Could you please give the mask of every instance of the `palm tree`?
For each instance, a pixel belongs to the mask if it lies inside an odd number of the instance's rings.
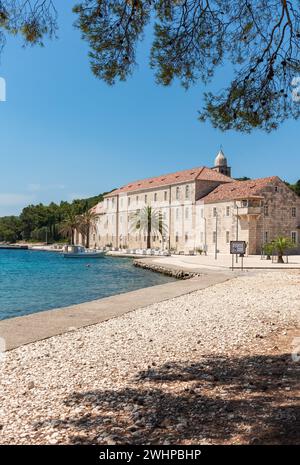
[[[146,235],[147,241],[147,249],[151,249],[151,233],[163,235],[167,233],[167,226],[163,223],[163,219],[162,214],[159,210],[155,209],[154,210],[151,206],[147,206],[140,210],[134,213],[130,221],[131,223],[131,230],[138,230],[142,233]]]
[[[71,244],[72,245],[74,245],[74,238],[76,229],[78,232],[80,226],[78,217],[73,210],[69,209],[66,213],[65,219],[63,221],[60,226],[59,230],[61,234],[70,238]]]
[[[85,238],[86,242],[84,247],[89,248],[90,242],[90,233],[95,230],[95,226],[97,217],[97,214],[90,210],[87,210],[86,212],[81,215],[78,216],[79,225],[79,229],[81,233]]]
[[[275,250],[277,250],[278,256],[278,263],[284,263],[283,257],[287,249],[293,248],[294,244],[291,239],[287,237],[280,236],[273,240],[272,243],[273,245]]]
[[[273,254],[275,247],[273,242],[268,243],[264,244],[263,249],[264,254],[266,254],[267,258],[267,260],[271,260],[271,257]]]

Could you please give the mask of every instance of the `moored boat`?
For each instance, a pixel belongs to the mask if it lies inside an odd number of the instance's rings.
[[[92,250],[84,248],[86,247],[75,245],[70,245],[65,247],[63,254],[64,258],[89,258],[87,259],[94,258],[103,258],[106,254],[104,251]]]

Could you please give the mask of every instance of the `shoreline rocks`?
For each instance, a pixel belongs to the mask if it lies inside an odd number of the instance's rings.
[[[163,274],[167,276],[174,277],[174,278],[184,280],[202,276],[202,274],[200,273],[183,270],[172,268],[168,268],[165,266],[158,265],[153,263],[147,263],[141,260],[134,260],[133,263],[134,266],[137,267],[151,271]]]

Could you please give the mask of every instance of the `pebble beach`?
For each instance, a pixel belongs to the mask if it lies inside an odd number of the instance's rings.
[[[296,443],[299,438],[299,362],[292,361],[292,341],[299,336],[300,306],[300,272],[296,270],[251,273],[180,297],[142,308],[111,320],[30,344],[7,352],[0,364],[0,440],[2,444],[267,444]]]

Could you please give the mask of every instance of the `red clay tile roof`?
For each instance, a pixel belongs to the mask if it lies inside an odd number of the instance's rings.
[[[90,209],[91,212],[96,214],[100,214],[104,213],[104,202],[102,202],[104,201],[100,202]]]
[[[236,181],[229,183],[223,184],[217,187],[210,193],[201,199],[205,203],[214,203],[214,202],[231,200],[257,197],[261,197],[261,192],[263,188],[273,181],[280,179],[276,176],[271,177],[263,178],[253,180],[245,181]]]
[[[200,167],[169,174],[133,182],[126,185],[106,195],[105,197],[109,197],[124,193],[166,186],[178,184],[178,183],[189,182],[197,180],[207,180],[223,182],[232,182],[232,178],[224,175],[212,169],[204,167]]]

